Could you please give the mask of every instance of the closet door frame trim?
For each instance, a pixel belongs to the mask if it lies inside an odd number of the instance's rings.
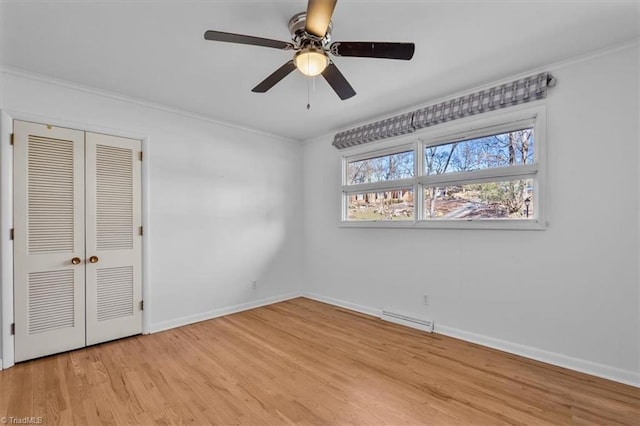
[[[13,166],[14,154],[10,139],[13,132],[13,120],[35,122],[74,129],[86,132],[98,133],[140,140],[144,159],[141,165],[141,186],[142,224],[144,231],[142,238],[142,296],[145,301],[142,313],[142,334],[150,334],[150,315],[152,307],[150,302],[146,300],[150,293],[150,251],[151,229],[149,217],[150,165],[150,136],[124,131],[104,126],[92,125],[4,109],[0,111],[0,269],[1,273],[0,278],[2,317],[0,321],[0,330],[2,345],[2,352],[0,360],[0,370],[14,366],[14,337],[11,333],[11,325],[14,321],[14,293],[13,289],[14,281],[14,244],[10,237],[10,231],[13,227]]]

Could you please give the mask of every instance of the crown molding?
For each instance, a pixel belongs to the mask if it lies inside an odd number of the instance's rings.
[[[87,86],[37,73],[18,68],[7,66],[0,66],[0,73],[28,80],[47,84],[118,101],[148,108],[193,119],[214,124],[224,127],[251,133],[267,137],[272,138],[299,146],[302,141],[294,139],[288,138],[283,136],[219,120],[212,117],[154,102],[136,98],[118,93]]]

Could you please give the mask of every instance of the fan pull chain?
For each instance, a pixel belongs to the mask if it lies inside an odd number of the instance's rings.
[[[310,86],[311,84],[309,80],[312,80],[312,77],[311,79],[307,79],[307,107],[306,105],[307,110],[310,110],[311,107],[310,102]]]

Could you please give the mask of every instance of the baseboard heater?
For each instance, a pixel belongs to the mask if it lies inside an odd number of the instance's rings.
[[[382,311],[381,319],[398,324],[406,326],[428,332],[433,332],[434,326],[433,320],[429,319],[419,318],[401,314],[386,310]]]

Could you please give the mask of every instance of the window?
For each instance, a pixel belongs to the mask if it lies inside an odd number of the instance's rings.
[[[388,141],[383,149],[356,152],[343,158],[342,213],[342,226],[526,229],[544,229],[542,197],[544,175],[540,163],[544,149],[544,107],[535,107],[508,114],[494,114],[491,118],[429,132],[421,132],[395,141]]]
[[[415,221],[414,185],[416,172],[416,151],[413,145],[406,145],[388,150],[369,153],[359,156],[349,157],[345,163],[345,183],[344,201],[346,208],[346,221],[357,222],[398,221],[411,222]]]
[[[424,147],[424,176],[420,181],[424,188],[424,220],[443,219],[455,220],[476,219],[535,219],[534,210],[530,210],[533,193],[533,180],[528,177],[536,170],[524,165],[534,165],[534,128],[528,128],[489,134],[467,140]],[[460,183],[466,180],[467,184]]]
[[[350,185],[362,183],[368,183],[386,181],[406,178],[410,178],[414,176],[414,150],[408,151],[348,162],[348,175],[347,180]]]
[[[414,198],[413,189],[409,188],[405,188],[391,191],[377,192],[364,192],[348,194],[348,208],[347,219],[354,221],[391,220],[414,220]]]

